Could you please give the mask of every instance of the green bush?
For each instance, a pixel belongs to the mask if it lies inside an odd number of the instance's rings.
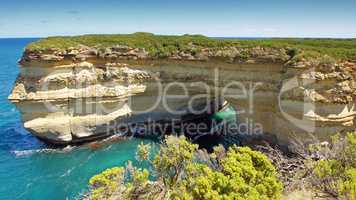
[[[336,62],[337,61],[333,58],[329,56],[325,55],[319,58],[319,64],[322,65],[327,66],[334,65]]]
[[[286,53],[288,53],[286,54],[290,56],[290,58],[293,58],[299,54],[299,50],[296,48],[289,48]]]
[[[126,171],[130,172],[128,177],[124,176],[122,168],[119,168],[117,176],[112,176],[106,171],[99,175],[93,176],[93,180],[104,179],[106,184],[100,184],[99,188],[95,185],[97,181],[89,181],[92,188],[90,197],[94,199],[98,196],[108,199],[111,193],[115,199],[174,199],[191,200],[196,199],[207,200],[230,199],[279,199],[281,195],[282,185],[278,180],[276,170],[266,156],[259,152],[253,151],[247,147],[232,147],[226,152],[224,148],[219,147],[210,155],[204,151],[198,150],[198,146],[189,142],[183,137],[178,138],[174,137],[167,137],[154,159],[150,161],[150,148],[146,145],[139,145],[137,153],[138,160],[148,160],[152,165],[155,178],[155,181],[149,181],[149,171],[146,169],[137,169],[131,166],[126,167]],[[119,180],[115,187],[118,192],[114,193],[112,187],[106,188],[106,186],[114,186],[111,182]],[[126,183],[121,182],[125,179]],[[109,177],[109,181],[105,180]]]
[[[226,155],[220,160],[222,171],[217,171],[210,168],[206,165],[197,163],[193,163],[187,166],[187,177],[183,184],[184,192],[179,191],[175,192],[178,199],[187,199],[184,197],[189,196],[193,199],[205,199],[209,200],[218,199],[239,199],[243,200],[268,199],[280,199],[282,187],[282,184],[278,181],[276,172],[274,167],[265,155],[259,152],[253,151],[247,147],[233,147],[228,150]]]
[[[324,147],[318,146],[314,146],[314,149],[321,155],[321,159],[312,163],[311,167],[312,171],[312,179],[313,185],[317,188],[322,190],[336,197],[342,197],[346,198],[350,200],[356,200],[356,132],[347,134],[346,138],[341,138],[338,136],[333,137],[332,144]]]
[[[108,169],[101,173],[92,177],[89,182],[89,183],[91,187],[91,199],[95,200],[104,199],[108,199],[118,188],[123,182],[123,175],[124,169],[121,167],[113,167],[115,168]]]

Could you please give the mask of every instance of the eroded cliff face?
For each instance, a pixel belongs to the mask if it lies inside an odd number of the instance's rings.
[[[52,143],[62,144],[82,142],[112,135],[107,126],[113,122],[146,120],[148,116],[157,119],[169,117],[161,99],[152,111],[144,114],[138,112],[146,109],[157,102],[158,91],[163,90],[158,85],[166,88],[171,82],[179,82],[178,89],[172,89],[170,94],[181,94],[180,86],[184,85],[188,88],[189,96],[213,92],[224,93],[226,99],[240,111],[238,115],[239,121],[247,125],[247,132],[252,133],[257,123],[262,126],[263,132],[277,135],[281,140],[297,136],[303,137],[308,134],[324,139],[337,132],[345,132],[356,128],[356,110],[355,106],[356,92],[356,64],[351,62],[326,62],[327,57],[310,60],[302,59],[297,61],[288,53],[288,49],[273,49],[256,47],[247,49],[232,47],[217,49],[203,49],[200,53],[184,52],[177,52],[166,59],[154,59],[143,49],[132,48],[125,46],[117,46],[110,48],[97,48],[80,46],[64,50],[52,49],[40,51],[25,51],[20,63],[21,71],[9,98],[21,112],[25,127],[35,135]],[[167,102],[175,108],[182,106],[187,99],[171,100]]]

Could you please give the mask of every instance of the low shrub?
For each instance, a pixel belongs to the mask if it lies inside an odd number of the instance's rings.
[[[149,161],[152,165],[155,182],[149,180],[150,172],[146,169],[137,169],[129,165],[125,168],[129,175],[126,177],[123,168],[113,168],[117,173],[114,177],[111,170],[106,170],[101,174],[94,176],[90,181],[91,190],[90,199],[96,199],[100,197],[103,199],[108,199],[112,197],[116,199],[174,199],[191,200],[195,199],[208,200],[231,199],[249,199],[253,200],[258,199],[278,199],[281,197],[282,185],[277,177],[277,173],[274,167],[265,155],[259,152],[254,151],[247,147],[239,147],[233,146],[226,151],[222,146],[215,148],[214,153],[210,154],[206,153],[206,151],[198,150],[198,146],[189,142],[183,137],[175,137],[171,136],[166,138],[159,151],[152,161],[150,158],[150,148],[146,145],[139,145],[137,153],[138,160],[143,161]]]
[[[346,137],[342,138],[338,135],[334,136],[330,145],[313,145],[311,148],[312,152],[320,158],[316,161],[310,161],[310,164],[308,168],[311,174],[310,175],[311,182],[314,187],[335,197],[337,197],[352,200],[356,200],[356,132],[348,133]]]
[[[89,183],[91,187],[91,199],[95,200],[106,199],[110,197],[118,188],[123,182],[123,176],[124,168],[120,167],[113,167],[115,168],[108,169],[99,174],[94,176],[90,179]]]

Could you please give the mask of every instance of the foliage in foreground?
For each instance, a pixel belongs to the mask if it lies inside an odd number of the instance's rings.
[[[343,199],[356,200],[356,132],[347,134],[346,138],[342,138],[337,135],[332,138],[332,143],[327,145],[314,145],[311,150],[321,158],[316,161],[310,161],[307,171],[309,171],[312,186],[335,197]]]
[[[157,155],[151,161],[150,146],[143,144],[139,146],[137,153],[138,160],[143,161],[147,161],[151,163],[153,170],[154,181],[149,180],[150,172],[146,169],[138,169],[129,164],[126,168],[115,168],[109,169],[93,177],[90,181],[91,193],[89,198],[94,199],[189,199],[215,200],[222,199],[279,199],[281,195],[282,185],[278,180],[276,170],[266,156],[259,152],[253,151],[247,147],[239,147],[233,146],[226,151],[220,146],[215,149],[213,153],[209,155],[204,151],[198,150],[197,145],[189,143],[184,137],[177,138],[171,136],[166,138],[165,143],[161,146]]]

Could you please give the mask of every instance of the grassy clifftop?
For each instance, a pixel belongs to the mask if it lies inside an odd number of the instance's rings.
[[[305,56],[315,57],[326,54],[337,59],[348,60],[356,60],[356,39],[284,39],[280,38],[270,39],[243,40],[237,39],[210,38],[202,35],[190,35],[176,36],[156,35],[149,33],[136,33],[132,34],[95,35],[87,35],[67,37],[51,37],[42,39],[27,46],[26,50],[43,50],[51,48],[57,48],[64,49],[81,45],[100,48],[111,47],[117,45],[126,45],[135,48],[144,48],[152,55],[159,56],[182,50],[197,51],[204,48],[221,48],[234,46],[244,48],[252,48],[257,46],[261,47],[280,48],[286,48],[300,50],[304,52]]]

